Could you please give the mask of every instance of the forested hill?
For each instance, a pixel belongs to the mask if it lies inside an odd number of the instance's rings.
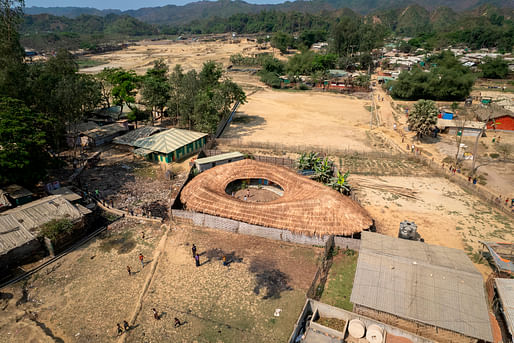
[[[331,11],[344,8],[350,9],[361,14],[367,14],[379,10],[402,8],[416,4],[430,11],[434,10],[439,7],[447,7],[457,12],[469,10],[488,4],[500,7],[514,8],[514,0],[316,0],[308,1],[300,0],[273,5],[262,5],[252,4],[239,0],[219,0],[217,1],[205,1],[193,2],[182,6],[170,5],[159,7],[142,8],[137,10],[122,11],[116,10],[99,10],[92,8],[66,7],[59,8],[55,7],[46,8],[40,7],[30,7],[25,9],[25,14],[49,14],[57,16],[63,16],[74,18],[84,14],[89,15],[104,16],[112,13],[131,16],[137,19],[148,23],[173,25],[182,24],[195,20],[211,17],[228,17],[235,14],[246,13],[257,13],[264,10],[273,10],[285,12],[319,13],[323,11]]]

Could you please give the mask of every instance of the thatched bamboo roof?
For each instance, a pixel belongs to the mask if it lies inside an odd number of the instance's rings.
[[[355,201],[324,185],[297,174],[287,168],[247,159],[215,167],[202,173],[197,176],[185,186],[181,194],[181,200],[186,209],[241,221],[252,224],[275,228],[286,229],[294,233],[312,236],[320,236],[333,234],[347,236],[369,228],[372,224],[372,220],[368,213]],[[266,179],[280,185],[284,191],[284,195],[280,198],[272,201],[258,203],[241,201],[225,193],[225,189],[229,183],[239,179]]]

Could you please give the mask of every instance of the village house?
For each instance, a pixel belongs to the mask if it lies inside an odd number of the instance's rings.
[[[164,128],[151,126],[142,126],[138,128],[128,132],[129,133],[124,134],[113,139],[113,143],[122,146],[129,147],[134,147],[134,144],[137,140],[148,137],[165,130]]]
[[[121,135],[128,130],[128,124],[126,121],[124,122],[110,124],[103,126],[90,130],[81,133],[81,136],[86,138],[86,140],[82,142],[82,145],[96,146],[100,146],[104,144],[109,143],[116,137]]]
[[[132,144],[137,148],[134,153],[145,156],[150,160],[166,163],[177,161],[198,151],[207,143],[207,134],[188,130],[173,128],[145,138],[138,139]]]

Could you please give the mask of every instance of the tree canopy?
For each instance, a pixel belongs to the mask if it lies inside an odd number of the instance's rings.
[[[411,130],[416,132],[418,138],[422,138],[424,135],[428,135],[432,131],[434,127],[437,122],[437,115],[438,113],[437,108],[434,102],[430,100],[420,100],[414,105],[414,109],[409,115],[408,120],[408,124]]]
[[[495,58],[486,57],[483,62],[479,67],[481,69],[483,77],[488,78],[501,79],[506,78],[509,72],[509,67],[507,62],[499,56]]]

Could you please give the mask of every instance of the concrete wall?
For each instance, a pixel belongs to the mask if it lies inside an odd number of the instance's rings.
[[[334,237],[334,242],[336,246],[342,249],[350,249],[358,251],[360,247],[360,239],[349,238],[343,237],[336,237],[338,236]]]
[[[324,245],[328,239],[328,236],[318,237],[313,237],[295,234],[287,230],[260,226],[246,223],[230,219],[191,211],[178,210],[172,209],[172,216],[191,220],[195,226],[203,226],[235,233],[255,236],[287,242],[308,245]],[[361,242],[357,239],[338,237],[341,248],[348,248],[357,250]]]

